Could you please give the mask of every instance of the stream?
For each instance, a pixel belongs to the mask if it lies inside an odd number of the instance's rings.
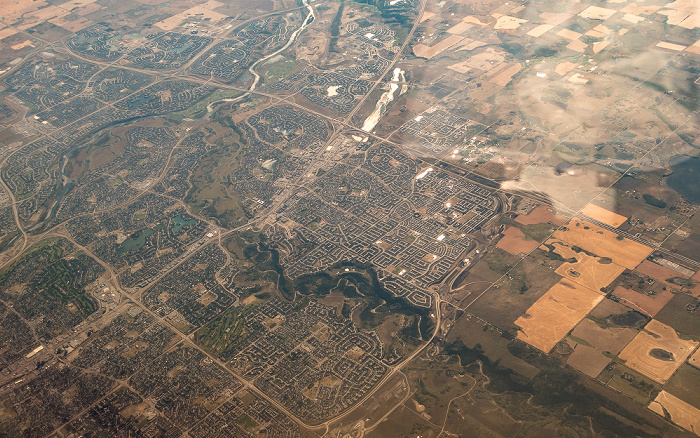
[[[297,36],[315,19],[315,15],[313,9],[309,4],[309,0],[302,0],[303,4],[308,9],[308,14],[298,29],[293,32],[285,45],[276,51],[264,57],[259,59],[249,67],[248,71],[253,75],[254,79],[247,92],[238,97],[221,99],[210,103],[207,107],[207,115],[203,117],[209,117],[214,110],[213,108],[215,104],[222,102],[235,102],[251,94],[256,88],[259,82],[260,78],[259,74],[255,71],[255,67],[264,62],[278,55],[290,47],[294,42]]]

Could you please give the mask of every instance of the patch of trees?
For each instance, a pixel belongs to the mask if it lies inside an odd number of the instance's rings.
[[[666,207],[668,205],[664,201],[652,195],[648,194],[643,194],[643,198],[646,203],[655,207],[662,209]]]

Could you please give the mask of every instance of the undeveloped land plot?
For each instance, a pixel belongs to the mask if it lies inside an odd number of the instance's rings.
[[[608,210],[591,203],[590,203],[580,212],[583,214],[596,220],[606,224],[617,228],[624,223],[627,219],[627,217],[621,215]]]
[[[566,363],[570,366],[593,378],[597,377],[605,368],[610,363],[611,359],[610,359],[594,348],[589,346],[570,341],[569,344],[573,344],[574,351],[569,356]]]
[[[665,267],[653,262],[648,260],[644,260],[637,268],[636,271],[648,276],[657,280],[666,282],[668,280],[675,277],[684,277],[681,274],[669,268]]]
[[[680,339],[674,329],[653,319],[627,346],[618,356],[625,361],[627,366],[660,383],[666,383],[678,367],[684,362],[697,346],[697,342]]]
[[[520,215],[515,218],[515,221],[521,224],[526,225],[549,223],[559,226],[563,225],[567,219],[563,216],[558,214],[550,207],[543,205],[537,207],[526,215]]]
[[[655,317],[659,321],[675,328],[678,332],[692,337],[696,339],[700,338],[700,313],[696,307],[700,304],[697,298],[681,293],[676,293]]]
[[[514,322],[519,327],[518,338],[547,353],[591,310],[602,300],[604,296],[578,284],[562,279],[550,289],[528,309],[526,313]]]
[[[527,238],[521,230],[516,227],[509,227],[504,232],[504,237],[498,242],[496,246],[514,255],[525,254],[529,253],[539,246],[538,242]]]
[[[613,262],[628,269],[634,269],[652,252],[652,248],[637,242],[625,238],[619,239],[617,234],[574,217],[568,224],[566,230],[557,230],[553,235],[553,237],[563,240],[572,245],[577,246],[601,257],[607,257],[611,258]]]
[[[570,247],[555,239],[551,239],[546,243],[555,247],[554,251],[566,259],[574,258],[578,261],[574,263],[566,262],[556,269],[556,273],[570,280],[595,291],[600,291],[600,289],[607,286],[625,270],[625,268],[614,263],[609,262],[607,263],[599,257],[590,256],[583,252],[576,252]]]
[[[456,35],[451,35],[432,46],[428,46],[421,44],[414,46],[413,50],[416,56],[423,57],[429,59],[437,55],[462,41],[463,37]]]
[[[569,339],[569,344],[573,344],[574,351],[567,360],[567,364],[594,378],[604,370],[611,359],[602,352],[617,354],[634,338],[637,333],[635,329],[620,327],[609,327],[604,329],[591,320],[586,318],[573,330]]]
[[[700,391],[697,390],[700,388],[700,370],[688,364],[683,364],[674,374],[667,384],[664,386],[664,390],[695,407],[700,409]]]
[[[617,286],[612,294],[619,298],[622,303],[627,305],[631,308],[646,314],[652,317],[656,315],[673,297],[673,293],[668,290],[663,291],[653,296],[643,294],[626,288],[621,286]]]
[[[653,411],[664,417],[668,416],[676,424],[690,431],[696,432],[700,430],[700,410],[670,394],[665,391],[661,391],[653,402],[650,403],[649,408]]]
[[[688,363],[693,366],[699,369],[700,369],[700,349],[699,349],[689,358]]]
[[[496,84],[500,86],[505,86],[512,80],[513,76],[517,74],[521,69],[522,67],[520,63],[517,63],[510,65],[506,68],[498,70],[495,75],[491,76],[488,80],[492,83]]]
[[[496,281],[490,289],[477,300],[473,300],[469,307],[470,313],[504,330],[512,330],[514,336],[518,330],[514,327],[514,321],[522,315],[539,299],[550,289],[562,279],[550,269],[540,265],[533,257],[526,257],[520,264],[512,269],[508,276]]]

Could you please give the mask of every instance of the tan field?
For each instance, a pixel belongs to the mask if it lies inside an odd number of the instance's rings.
[[[555,72],[561,76],[563,76],[570,71],[575,68],[578,64],[571,62],[566,61],[566,62],[559,63],[555,69]]]
[[[683,50],[687,47],[682,45],[662,41],[656,44],[656,46],[662,48],[677,51],[681,51]]]
[[[618,285],[612,293],[619,298],[620,302],[628,306],[633,309],[653,317],[670,301],[674,294],[668,290],[664,291],[653,296],[639,293]]]
[[[70,20],[66,19],[66,16],[62,16],[48,21],[51,23],[73,32],[79,31],[91,25],[92,21],[82,17],[76,20]]]
[[[518,227],[509,227],[504,232],[504,237],[498,242],[496,246],[514,255],[524,254],[528,254],[539,246],[539,243],[526,237]]]
[[[607,34],[603,32],[598,30],[592,29],[590,29],[584,33],[584,35],[589,36],[596,38],[602,38]]]
[[[512,79],[514,75],[518,73],[521,69],[521,63],[516,63],[504,69],[499,72],[496,75],[489,78],[489,81],[495,84],[502,86],[506,86]]]
[[[414,46],[413,50],[416,55],[417,56],[429,59],[457,44],[463,40],[463,37],[456,35],[451,35],[446,38],[432,46],[428,46],[421,44]]]
[[[598,53],[607,47],[610,43],[610,41],[599,41],[597,42],[593,42],[592,45],[592,49],[594,53]]]
[[[553,211],[551,207],[543,205],[537,207],[526,215],[520,215],[515,218],[515,221],[524,225],[528,225],[544,223],[548,223],[550,222],[555,225],[560,226],[566,223],[566,218]]]
[[[570,42],[566,47],[572,50],[580,52],[584,52],[585,51],[587,47],[587,43],[577,39],[575,39]]]
[[[515,323],[520,329],[518,333],[518,338],[547,353],[602,300],[604,296],[580,285],[562,279],[551,288],[528,309],[525,314],[517,319]]]
[[[688,430],[697,434],[700,429],[700,410],[665,391],[661,391],[658,395],[655,400],[650,403],[649,409],[666,418],[667,413],[671,420],[678,425]]]
[[[578,370],[592,378],[596,378],[612,360],[594,348],[585,345],[569,342],[570,346],[573,343],[574,351],[569,355],[566,364]]]
[[[436,15],[434,12],[429,12],[427,11],[423,13],[423,14],[420,21],[421,23],[430,19],[431,18]]]
[[[10,23],[19,18],[23,15],[32,11],[35,11],[42,7],[46,7],[47,3],[44,1],[40,1],[34,2],[30,0],[0,0],[0,10],[2,10],[2,14],[5,23]]]
[[[3,13],[6,22],[11,22],[18,18],[22,18],[23,22],[16,27],[22,31],[45,21],[49,21],[59,19],[68,15],[71,11],[78,12],[77,10],[93,3],[96,0],[73,0],[57,5],[52,5],[46,6],[45,2],[18,1],[16,0],[0,0],[0,9]],[[85,27],[80,21],[71,25],[67,20],[63,20],[62,24],[51,22],[72,31],[80,30]]]
[[[198,19],[203,19],[208,18],[213,21],[220,20],[226,17],[226,15],[218,12],[214,12],[213,9],[223,6],[223,4],[215,0],[209,0],[208,2],[193,7],[163,20],[155,24],[155,25],[164,30],[171,30],[176,27],[186,19],[192,16],[197,16]]]
[[[686,51],[691,52],[696,54],[700,54],[700,39],[693,44],[692,45],[687,47],[686,50]]]
[[[636,24],[642,21],[645,21],[643,17],[631,14],[624,14],[626,15],[622,17],[622,19],[631,23]]]
[[[556,247],[555,252],[559,254],[565,259],[574,258],[578,259],[576,263],[570,263],[566,262],[557,268],[555,272],[565,278],[595,291],[600,291],[600,289],[607,286],[625,270],[625,268],[614,263],[600,263],[600,258],[590,256],[582,252],[576,252],[568,246],[554,239],[550,239],[547,243]]]
[[[697,349],[693,355],[688,359],[688,363],[696,368],[700,369],[700,349]]]
[[[615,14],[616,10],[612,9],[604,8],[596,6],[590,6],[579,14],[581,17],[586,18],[600,20],[606,20]]]
[[[697,3],[693,0],[676,0],[666,5],[663,10],[657,13],[668,16],[667,23],[671,25],[677,25],[689,29],[693,29],[697,26],[698,16]]]
[[[637,333],[635,329],[623,327],[614,327],[602,328],[589,318],[584,318],[578,326],[572,330],[571,335],[568,339],[569,344],[574,348],[574,352],[567,358],[567,364],[595,379],[612,360],[602,352],[617,354],[634,338]]]
[[[81,8],[91,4],[95,2],[97,0],[71,0],[69,1],[61,4],[60,7],[68,11],[70,11],[75,8]]]
[[[17,30],[16,30],[12,28],[6,28],[1,30],[0,31],[0,39],[2,39],[8,37],[17,33]]]
[[[499,30],[508,30],[517,29],[521,25],[529,20],[527,20],[518,18],[505,15],[504,16],[500,16],[497,20],[496,24],[494,25],[494,29]]]
[[[666,383],[677,369],[688,357],[699,344],[693,341],[680,339],[674,329],[653,319],[620,353],[619,357],[626,361],[626,366],[660,383]],[[658,349],[672,354],[671,358],[664,360],[651,356],[652,352]]]
[[[471,28],[473,25],[469,23],[464,22],[460,22],[447,30],[448,33],[456,35],[464,32]]]
[[[567,225],[568,231],[557,230],[553,236],[570,244],[578,246],[601,257],[609,257],[615,263],[628,269],[633,270],[652,252],[652,248],[637,242],[624,238],[618,241],[616,233],[600,228],[588,222],[573,218]]]
[[[25,30],[45,21],[69,15],[67,11],[57,6],[52,5],[42,9],[28,13],[23,16],[23,23],[17,26],[18,29]]]
[[[563,29],[556,33],[558,35],[567,39],[574,40],[579,39],[582,35],[583,34],[567,29]]]
[[[31,40],[25,40],[24,42],[16,44],[10,47],[14,50],[19,50],[26,47],[35,47],[32,42]]]
[[[527,35],[534,37],[538,37],[541,36],[556,26],[549,24],[542,24],[527,32]]]
[[[581,212],[582,214],[594,219],[605,224],[616,228],[623,224],[628,218],[591,203],[589,203]]]
[[[648,15],[652,14],[660,9],[661,7],[657,5],[639,5],[634,3],[630,3],[620,10],[622,12],[637,15]]]
[[[645,260],[637,267],[636,271],[655,279],[661,281],[665,281],[672,278],[677,277],[683,277],[681,274],[671,269],[650,261],[649,260]]]

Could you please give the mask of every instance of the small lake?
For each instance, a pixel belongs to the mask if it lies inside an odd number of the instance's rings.
[[[150,235],[154,233],[153,229],[148,228],[143,230],[136,235],[136,233],[132,234],[129,238],[122,243],[120,247],[117,251],[117,254],[122,254],[125,252],[134,250],[139,249],[144,246],[146,240]]]
[[[195,225],[196,223],[196,219],[185,220],[179,216],[174,216],[176,217],[173,217],[172,221],[174,225],[171,229],[172,232],[176,234],[180,232],[184,226],[189,225],[187,226]]]
[[[684,199],[693,204],[700,204],[700,157],[693,157],[686,155],[680,155],[671,159],[670,163],[673,173],[665,178],[666,185],[679,193]]]

